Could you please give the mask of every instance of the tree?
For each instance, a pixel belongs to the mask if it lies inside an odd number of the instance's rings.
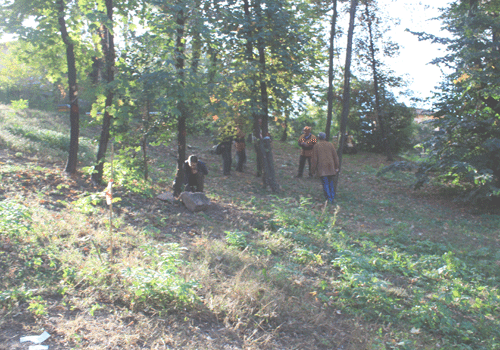
[[[330,132],[332,120],[334,97],[333,94],[334,65],[334,60],[333,62],[335,52],[334,47],[334,42],[336,34],[336,22],[338,14],[337,13],[337,0],[333,0],[333,11],[331,20],[331,24],[329,46],[329,58],[328,81],[328,92],[327,99],[328,103],[327,110],[327,118],[325,130],[326,140],[330,140]]]
[[[346,142],[346,135],[347,123],[350,107],[350,87],[351,71],[352,51],[352,47],[354,32],[354,28],[355,16],[358,3],[358,0],[351,0],[350,11],[350,16],[347,41],[344,74],[344,80],[342,102],[342,111],[340,125],[341,136],[339,141],[340,145],[337,152],[339,159],[339,169],[341,172],[343,148]],[[337,192],[337,186],[340,174],[334,178],[334,187]]]
[[[374,31],[374,13],[370,9],[370,4],[374,6],[376,2],[365,0],[365,7],[364,18],[368,31],[368,60],[371,66],[374,90],[375,104],[375,109],[378,122],[380,126],[380,130],[388,161],[393,161],[392,153],[387,133],[385,119],[381,106],[380,98],[381,92],[381,88],[379,85],[379,67],[380,63],[376,56],[377,50],[375,46],[375,41],[376,39]]]
[[[105,65],[104,76],[106,84],[106,91],[104,111],[101,133],[99,143],[95,168],[92,174],[92,180],[94,184],[102,184],[104,161],[110,137],[110,130],[113,116],[111,112],[114,94],[112,83],[114,79],[115,61],[115,54],[113,24],[113,0],[105,0],[105,7],[106,11],[104,24],[102,23],[99,31],[103,53],[105,58]]]
[[[74,50],[74,45],[66,27],[65,14],[65,4],[64,0],[57,0],[57,10],[59,27],[62,39],[66,47],[66,54],[68,70],[68,76],[70,111],[70,137],[69,154],[67,163],[65,169],[66,172],[72,174],[76,173],[77,168],[79,129],[80,124],[79,121],[78,91],[77,80],[77,74]]]
[[[452,34],[452,38],[437,38],[419,32],[421,39],[427,39],[446,44],[449,54],[433,62],[443,64],[454,70],[446,78],[437,97],[437,109],[433,127],[438,128],[432,137],[424,144],[429,151],[429,157],[422,165],[418,173],[417,188],[430,179],[429,174],[435,174],[438,181],[454,185],[460,192],[465,200],[472,201],[488,200],[492,201],[500,199],[500,84],[498,80],[500,73],[500,4],[496,1],[469,0],[471,1],[454,1],[443,13],[441,17],[444,22],[444,27]]]
[[[177,98],[178,121],[177,130],[178,153],[177,170],[174,184],[173,195],[176,197],[180,195],[182,189],[184,178],[184,164],[186,157],[186,126],[187,112],[186,101],[184,101],[185,96],[183,90],[185,88],[184,65],[185,58],[184,57],[184,32],[186,19],[184,5],[181,1],[177,2],[178,11],[176,15],[176,33],[175,56],[175,66],[178,79],[179,91]]]
[[[46,56],[51,60],[57,59],[58,55],[53,53],[60,47],[54,39],[54,33],[60,32],[61,38],[66,50],[66,65],[67,69],[70,110],[70,143],[68,153],[68,160],[65,169],[66,172],[72,174],[76,172],[78,153],[79,125],[78,90],[77,79],[77,68],[75,56],[75,34],[69,32],[65,18],[69,12],[72,16],[72,23],[78,23],[81,14],[77,6],[73,6],[73,10],[68,10],[67,3],[63,0],[57,0],[55,3],[51,1],[41,1],[33,3],[29,3],[23,0],[16,0],[6,3],[1,7],[3,28],[10,32],[19,34],[21,40],[25,40],[37,45]],[[23,25],[23,20],[30,16],[34,16],[37,23],[37,28],[28,28]],[[59,69],[59,64],[49,65],[53,73]],[[56,75],[62,73],[60,70]]]

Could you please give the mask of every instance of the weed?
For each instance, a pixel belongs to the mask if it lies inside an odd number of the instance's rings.
[[[47,302],[43,300],[41,296],[36,296],[29,300],[28,301],[29,305],[27,309],[32,311],[34,315],[39,316],[43,316],[47,314],[46,306]]]
[[[104,307],[98,303],[93,304],[90,308],[89,313],[92,316],[94,316],[95,312],[99,310],[102,310]]]
[[[246,248],[248,244],[246,238],[247,233],[246,232],[236,231],[227,231],[225,232],[226,236],[226,241],[228,245],[241,249],[242,249]]]
[[[18,99],[20,100],[12,100],[11,102],[11,106],[14,110],[19,111],[27,109],[29,106],[28,100],[22,99]]]
[[[20,204],[10,200],[0,201],[0,231],[4,234],[8,236],[12,239],[21,239],[26,236],[31,226],[31,215],[28,208]]]
[[[84,214],[95,214],[99,211],[98,204],[104,203],[104,197],[98,194],[85,192],[80,195],[78,199],[72,202],[72,206],[78,211]]]
[[[184,280],[179,273],[179,267],[182,263],[181,256],[182,248],[177,244],[161,244],[154,247],[143,247],[146,255],[149,261],[146,267],[130,267],[122,270],[122,274],[127,282],[126,287],[132,292],[131,305],[143,304],[157,306],[166,306],[171,302],[188,305],[194,303],[198,298],[196,294],[197,282]]]

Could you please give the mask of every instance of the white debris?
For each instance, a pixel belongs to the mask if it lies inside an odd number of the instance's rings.
[[[44,331],[41,335],[35,336],[25,336],[20,338],[20,342],[25,342],[29,341],[35,343],[35,344],[39,344],[41,343],[50,337],[50,335],[48,332]]]

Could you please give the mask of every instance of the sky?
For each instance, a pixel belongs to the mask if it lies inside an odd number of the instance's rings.
[[[447,7],[451,0],[378,0],[382,4],[389,10],[392,17],[399,17],[401,21],[399,25],[394,27],[391,33],[392,40],[400,45],[400,55],[397,57],[388,61],[388,65],[395,71],[398,76],[404,76],[409,84],[409,88],[414,91],[416,97],[425,98],[431,98],[432,92],[442,79],[442,73],[439,67],[429,64],[433,59],[445,55],[444,47],[438,44],[432,44],[428,42],[419,42],[416,36],[405,31],[406,28],[415,32],[425,32],[437,35],[444,35],[447,33],[440,30],[441,24],[439,20],[431,20],[440,14],[439,8]],[[427,101],[416,107],[427,108],[431,108],[431,102]]]

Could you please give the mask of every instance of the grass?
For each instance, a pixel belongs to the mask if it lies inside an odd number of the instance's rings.
[[[0,348],[16,348],[19,336],[46,331],[58,335],[44,342],[55,349],[153,349],[158,348],[217,349],[500,349],[499,294],[500,269],[499,212],[480,212],[454,202],[431,187],[419,193],[411,190],[411,173],[375,175],[386,162],[380,155],[362,153],[345,156],[335,205],[326,207],[318,179],[294,179],[299,155],[293,143],[273,142],[276,170],[282,191],[275,195],[263,189],[260,178],[253,177],[254,153],[248,148],[249,165],[245,172],[223,177],[219,157],[211,153],[208,141],[198,137],[187,140],[201,159],[210,165],[205,187],[213,206],[205,212],[191,213],[178,202],[161,202],[151,195],[171,190],[169,185],[176,159],[163,156],[176,151],[167,145],[151,147],[153,181],[138,183],[135,189],[129,186],[138,175],[134,172],[127,186],[116,186],[114,211],[110,227],[109,212],[101,195],[103,188],[93,188],[85,171],[76,177],[65,177],[57,164],[64,164],[64,158],[53,158],[50,164],[36,152],[20,155],[27,128],[14,138],[2,141],[0,181],[0,271],[6,271],[0,282]],[[5,134],[30,111],[14,112],[4,106],[1,110],[0,136]],[[50,122],[56,116],[38,114],[40,134],[68,133]],[[30,140],[35,148],[54,155],[59,146],[39,138]],[[127,173],[124,168],[122,182],[127,184]]]

